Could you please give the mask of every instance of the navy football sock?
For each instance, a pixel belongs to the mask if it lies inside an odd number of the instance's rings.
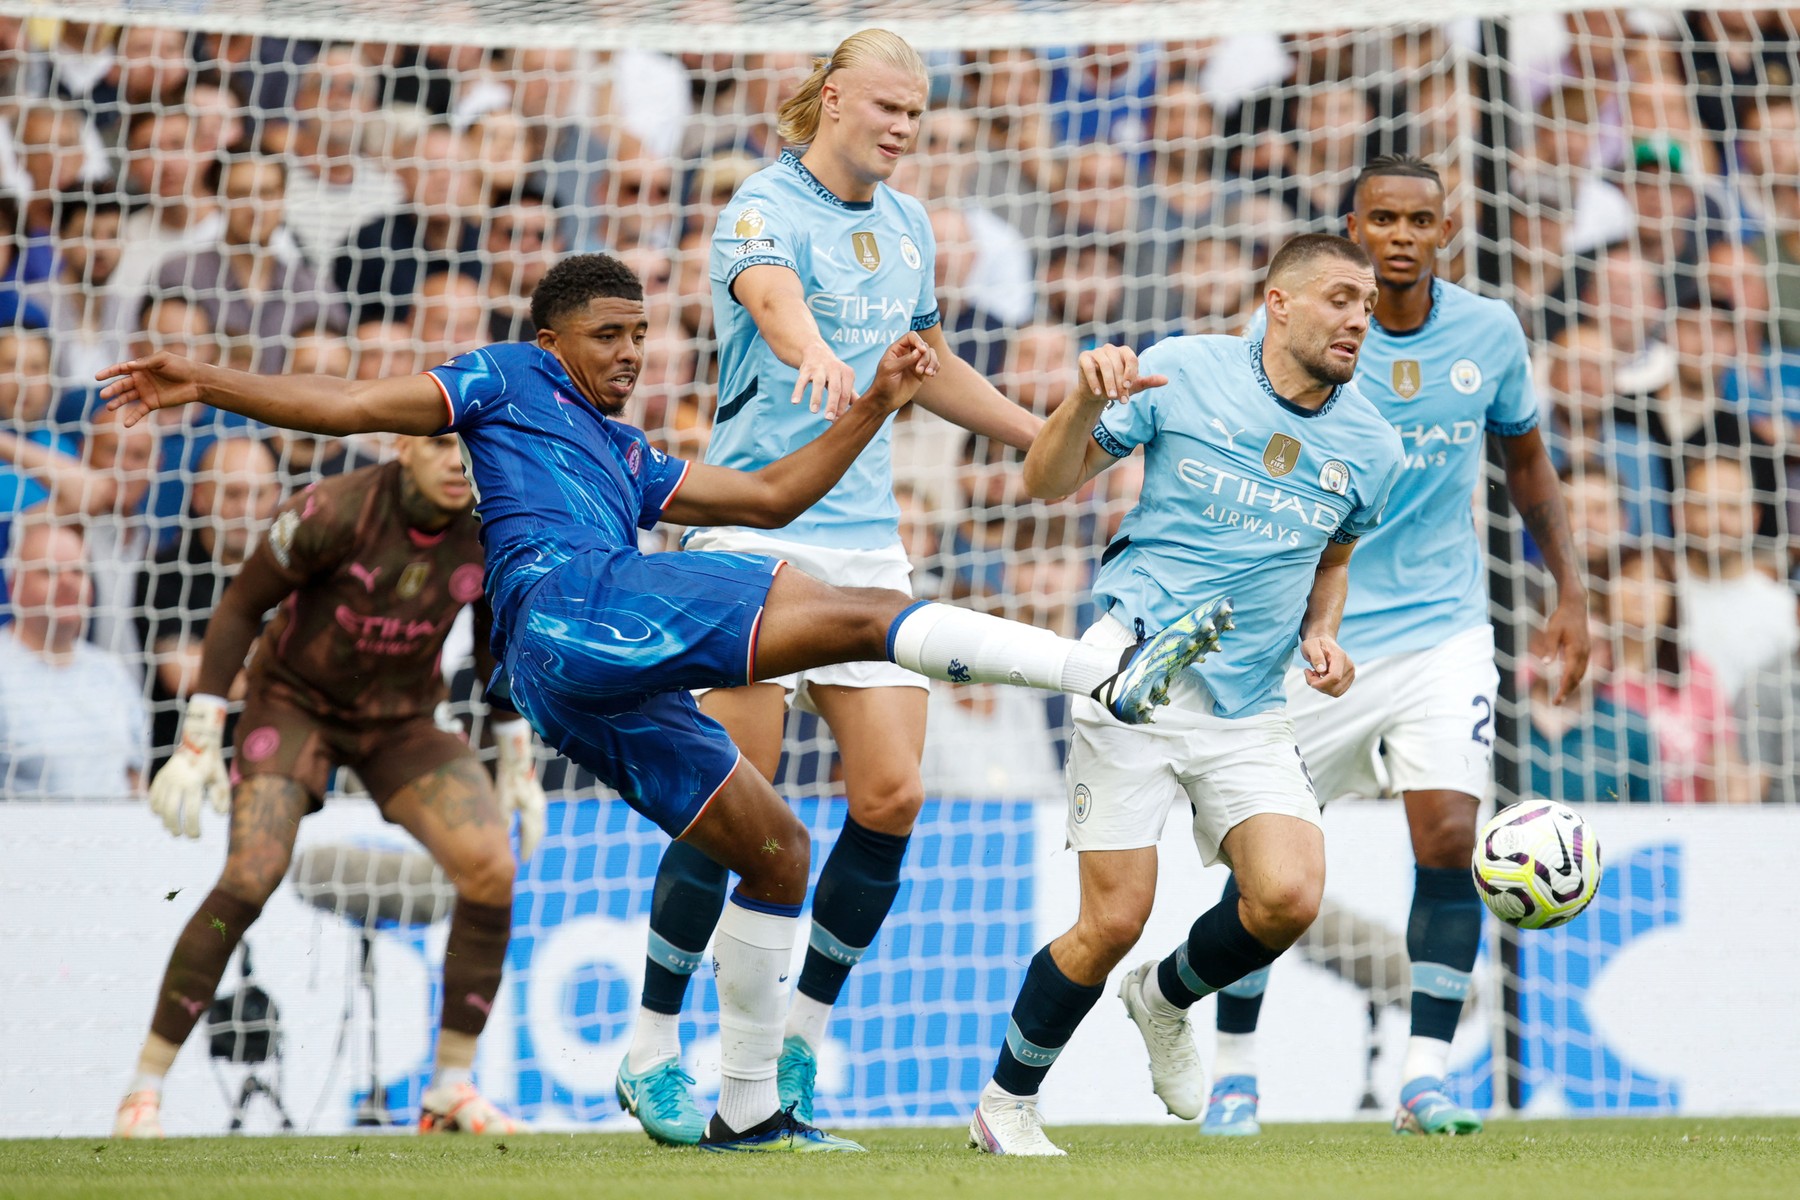
[[[1415,867],[1415,890],[1407,936],[1412,978],[1411,1034],[1448,1042],[1453,1038],[1470,986],[1470,974],[1480,945],[1482,905],[1467,869],[1431,867]]]
[[[706,947],[721,916],[727,892],[728,871],[695,848],[677,840],[668,847],[659,866],[652,903],[649,940],[642,1001],[643,1008],[670,1015],[679,1014],[692,973],[701,965]]]
[[[1257,1028],[1268,977],[1267,966],[1253,971],[1218,992],[1216,1025],[1219,1032],[1230,1034],[1253,1034]],[[1234,874],[1227,879],[1220,903],[1235,906],[1240,896]]]
[[[823,867],[814,892],[809,946],[796,990],[828,1006],[834,1004],[850,972],[874,940],[899,891],[901,868],[910,836],[873,832],[849,817]]]
[[[1034,955],[1013,1009],[1006,1037],[993,1077],[996,1084],[1013,1095],[1028,1096],[1038,1093],[1042,1080],[1086,1014],[1100,997],[1104,984],[1085,986],[1074,983],[1057,966],[1047,946]]]
[[[1188,941],[1157,965],[1157,982],[1164,998],[1177,1007],[1186,1009],[1202,997],[1218,991],[1273,962],[1282,951],[1268,949],[1247,930],[1241,920],[1238,897],[1234,894],[1200,916],[1192,926]]]

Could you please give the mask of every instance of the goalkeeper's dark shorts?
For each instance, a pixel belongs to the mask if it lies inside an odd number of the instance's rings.
[[[233,780],[272,775],[294,780],[308,792],[311,812],[321,808],[334,768],[351,768],[378,805],[384,803],[408,783],[473,752],[461,739],[438,728],[430,716],[348,722],[320,716],[277,694],[264,690],[251,695],[236,725]]]

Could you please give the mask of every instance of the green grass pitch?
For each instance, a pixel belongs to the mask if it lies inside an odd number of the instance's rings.
[[[1800,1119],[1694,1120],[1497,1122],[1478,1138],[1399,1139],[1377,1124],[1276,1126],[1259,1139],[1223,1142],[1199,1138],[1192,1126],[1064,1128],[1054,1131],[1071,1156],[1054,1161],[993,1159],[965,1149],[962,1131],[935,1128],[872,1130],[857,1134],[873,1152],[863,1156],[721,1156],[659,1148],[637,1135],[543,1134],[494,1139],[383,1137],[178,1139],[152,1144],[85,1139],[0,1142],[0,1198],[128,1197],[132,1200],[420,1198],[521,1196],[533,1199],[643,1197],[781,1200],[790,1195],[946,1200],[963,1195],[1023,1196],[1033,1200],[1089,1200],[1116,1195],[1148,1200],[1180,1195],[1215,1200],[1281,1200],[1296,1197],[1396,1200],[1405,1197],[1555,1197],[1565,1200],[1666,1197],[1695,1200],[1747,1197],[1800,1198]]]

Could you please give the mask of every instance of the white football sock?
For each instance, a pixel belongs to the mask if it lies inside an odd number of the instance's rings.
[[[641,1073],[655,1064],[680,1057],[680,1046],[678,1033],[680,1014],[667,1014],[640,1007],[634,1027],[627,1063],[628,1069],[635,1073]]]
[[[1444,1040],[1414,1035],[1409,1037],[1407,1050],[1401,1078],[1403,1084],[1424,1077],[1442,1079],[1446,1073],[1451,1044]]]
[[[1037,688],[1087,696],[1118,671],[1121,649],[1091,646],[1024,624],[944,604],[930,603],[911,609],[889,635],[891,661],[932,678],[957,683],[994,683]]]
[[[1179,1018],[1187,1014],[1187,1010],[1175,1004],[1166,997],[1160,987],[1159,971],[1153,969],[1146,973],[1142,988],[1142,995],[1151,1008],[1163,1017]]]
[[[1257,1076],[1255,1044],[1256,1033],[1233,1033],[1217,1032],[1216,1037],[1216,1050],[1213,1076],[1215,1080],[1234,1075]]]
[[[786,1026],[786,1036],[799,1036],[816,1053],[824,1041],[833,1007],[796,990],[791,1003]]]
[[[454,1088],[463,1084],[472,1084],[472,1069],[464,1067],[438,1067],[434,1073],[428,1089],[443,1088]]]
[[[144,1072],[140,1072],[134,1075],[127,1094],[133,1094],[146,1091],[161,1095],[165,1079],[163,1075]]]
[[[714,963],[720,1010],[722,1080],[718,1114],[724,1123],[740,1133],[771,1117],[778,1108],[776,1070],[783,1034],[784,983],[797,937],[798,917],[754,911],[731,899],[727,903],[714,938]]]

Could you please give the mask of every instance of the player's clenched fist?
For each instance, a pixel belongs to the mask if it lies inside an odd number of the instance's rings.
[[[153,778],[149,792],[151,808],[172,835],[199,838],[201,804],[208,803],[222,816],[229,811],[230,780],[222,755],[222,741],[227,708],[224,698],[197,693],[189,698],[181,725],[179,745],[172,757]]]
[[[1137,354],[1128,346],[1107,345],[1080,354],[1074,398],[1078,401],[1093,404],[1118,402],[1147,389],[1167,385],[1168,379],[1161,375],[1140,376]]]
[[[877,367],[876,377],[865,399],[878,403],[887,411],[895,411],[910,402],[923,382],[937,373],[939,364],[936,353],[918,333],[910,332],[897,339],[883,355]]]
[[[538,777],[532,732],[528,722],[522,719],[495,722],[493,732],[497,749],[496,784],[502,812],[509,815],[516,811],[519,816],[519,859],[522,863],[531,857],[546,829],[546,795]]]
[[[1349,657],[1333,638],[1315,635],[1302,641],[1301,654],[1307,665],[1303,673],[1306,683],[1317,691],[1335,698],[1345,694],[1353,682],[1355,669]]]

